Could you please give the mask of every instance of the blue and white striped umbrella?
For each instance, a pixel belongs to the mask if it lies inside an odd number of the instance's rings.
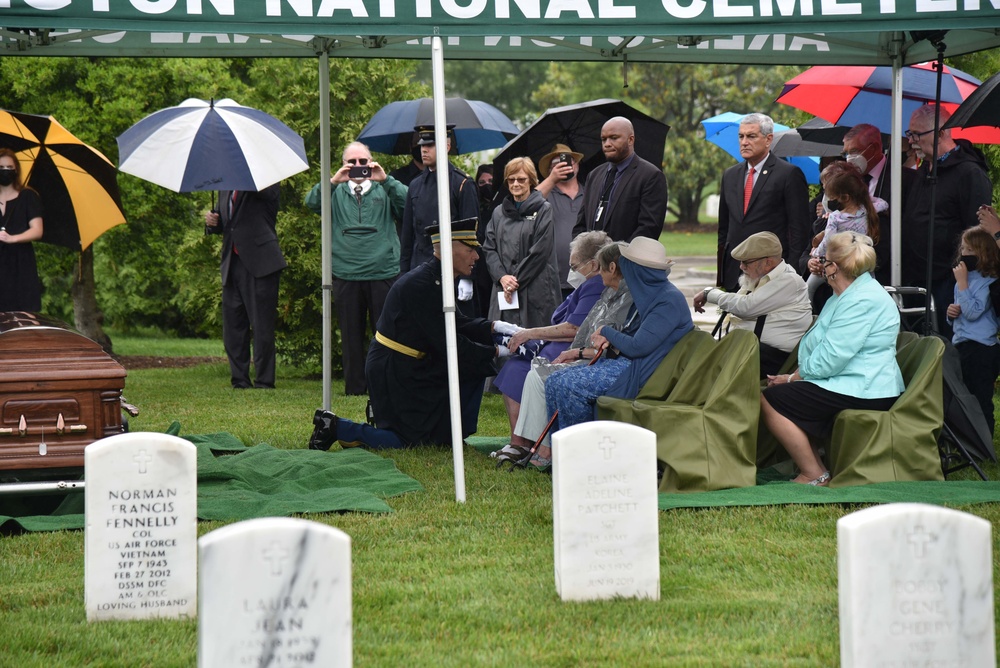
[[[210,102],[189,98],[179,105],[158,111],[138,122],[117,138],[121,171],[178,192],[237,190],[257,191],[308,168],[303,139],[282,122],[261,111],[240,105],[229,99]]]

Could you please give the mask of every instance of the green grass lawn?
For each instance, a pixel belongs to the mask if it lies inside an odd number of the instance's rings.
[[[703,256],[712,258],[714,264],[717,252],[717,241],[718,237],[716,232],[704,232],[674,231],[668,226],[658,239],[663,243],[670,258]]]
[[[839,658],[835,522],[860,507],[804,506],[679,510],[659,513],[661,580],[661,601],[626,600],[563,604],[554,589],[550,477],[533,472],[498,473],[488,457],[466,450],[467,504],[455,503],[451,450],[443,446],[385,454],[426,489],[388,500],[395,512],[387,515],[339,514],[310,515],[306,518],[340,528],[352,537],[355,666],[426,667],[510,666],[599,667],[836,666]],[[196,622],[192,620],[86,623],[84,607],[82,531],[0,536],[0,667],[189,667],[196,664]],[[301,378],[280,365],[276,391],[232,391],[226,364],[130,371],[124,393],[142,412],[130,424],[134,431],[164,431],[173,420],[181,421],[182,434],[229,431],[249,445],[265,441],[279,448],[303,448],[311,431],[311,414],[321,401],[321,382]],[[509,430],[499,397],[490,394],[484,403],[479,434],[501,436]],[[334,384],[335,409],[347,417],[361,419],[364,401],[341,397],[342,385]],[[121,354],[160,354],[165,346],[116,337]],[[217,342],[177,342],[178,355],[206,355]],[[1000,520],[998,505],[978,505],[964,509],[993,522]],[[217,522],[200,522],[199,535],[222,526]],[[1000,534],[994,533],[994,552],[1000,554]]]

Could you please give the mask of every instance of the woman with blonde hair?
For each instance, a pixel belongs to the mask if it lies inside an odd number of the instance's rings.
[[[538,179],[533,162],[529,158],[517,157],[506,164],[504,178],[510,194],[494,211],[487,228],[483,248],[486,264],[496,290],[489,296],[490,302],[489,319],[501,320],[524,327],[542,327],[549,324],[550,316],[562,300],[554,242],[555,238],[551,206],[536,189]]]
[[[799,342],[799,367],[790,374],[768,375],[769,384],[761,396],[761,416],[766,426],[790,455],[800,472],[793,482],[826,487],[832,476],[810,440],[830,435],[836,415],[844,409],[889,410],[904,389],[902,374],[896,362],[896,341],[899,331],[899,312],[891,297],[870,274],[877,262],[871,237],[855,232],[841,232],[828,239],[826,254],[818,258],[823,278],[835,293],[825,304],[815,324]]]

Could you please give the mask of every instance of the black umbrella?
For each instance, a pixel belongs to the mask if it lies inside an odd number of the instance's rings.
[[[669,126],[620,100],[610,99],[601,99],[549,109],[540,116],[534,123],[505,145],[494,159],[494,174],[501,178],[506,164],[514,157],[529,157],[536,163],[558,143],[566,144],[574,150],[585,155],[580,164],[580,178],[584,179],[589,171],[605,162],[600,139],[602,125],[612,117],[623,116],[632,122],[635,134],[635,151],[639,156],[657,166],[662,166],[666,138]]]
[[[452,153],[459,154],[474,152],[499,147],[518,133],[518,129],[501,111],[484,102],[459,98],[446,98],[445,103],[446,123],[453,127]],[[380,109],[371,119],[358,136],[358,140],[366,144],[370,150],[382,153],[402,155],[410,153],[415,142],[414,127],[420,125],[434,125],[433,98],[422,99],[392,102]]]
[[[795,128],[800,136],[805,141],[838,146],[842,145],[844,136],[853,126],[838,126],[822,118],[816,117]],[[890,146],[890,135],[886,133],[881,133],[883,146]]]
[[[969,96],[953,113],[949,120],[943,125],[941,129],[985,127],[992,128],[1000,127],[1000,73],[994,75],[975,90]],[[981,138],[979,142],[997,143],[986,138]],[[970,141],[977,142],[977,139],[970,137]]]

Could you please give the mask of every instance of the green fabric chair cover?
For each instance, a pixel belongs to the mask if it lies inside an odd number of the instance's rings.
[[[896,349],[899,351],[908,344],[919,339],[920,338],[920,334],[910,331],[900,331],[897,337]]]
[[[598,416],[602,419],[614,419],[629,422],[654,431],[657,435],[657,456],[666,466],[659,491],[670,492],[706,491],[754,485],[756,474],[755,457],[759,410],[759,356],[756,336],[745,330],[734,330],[718,342],[695,335],[682,352],[674,348],[634,402],[630,402],[602,397],[598,399]],[[676,353],[687,356],[687,363],[679,370],[680,360],[671,358]],[[661,383],[656,397],[649,386],[654,381]],[[669,378],[673,380],[672,389],[667,387]]]
[[[897,359],[905,384],[905,390],[889,411],[844,410],[835,419],[829,450],[829,460],[832,477],[830,487],[842,487],[872,483],[914,480],[943,480],[937,440],[943,423],[943,395],[942,362],[944,343],[935,337],[917,337],[898,350]]]
[[[688,366],[711,352],[714,348],[712,336],[699,329],[695,329],[682,337],[667,355],[650,378],[638,393],[637,399],[664,400],[669,395]],[[633,423],[632,400],[604,397],[599,397],[597,403],[599,419],[605,419]]]

